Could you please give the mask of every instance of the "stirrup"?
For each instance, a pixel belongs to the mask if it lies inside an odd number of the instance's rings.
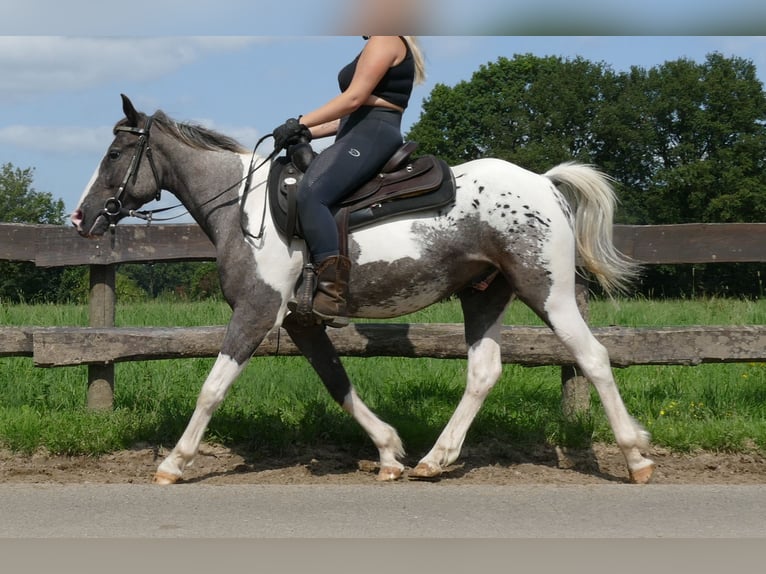
[[[295,297],[288,301],[287,306],[291,313],[295,315],[296,320],[301,324],[306,326],[316,324],[318,318],[313,312],[313,299],[315,288],[316,274],[312,263],[308,263],[304,265],[300,283],[296,289]]]

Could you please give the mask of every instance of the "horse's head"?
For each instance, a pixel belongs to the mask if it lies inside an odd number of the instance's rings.
[[[127,96],[122,95],[123,109],[125,116],[114,128],[114,139],[91,179],[76,209],[71,216],[71,221],[81,235],[89,237],[103,235],[108,228],[114,225],[121,219],[150,201],[158,197],[161,189],[159,177],[152,154],[150,139],[153,118],[137,111]]]

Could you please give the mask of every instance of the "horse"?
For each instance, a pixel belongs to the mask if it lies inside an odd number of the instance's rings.
[[[502,371],[500,345],[503,316],[511,301],[518,298],[536,313],[571,353],[582,372],[596,388],[617,443],[626,460],[630,483],[648,483],[656,465],[641,452],[649,448],[649,433],[628,413],[615,382],[608,353],[590,330],[577,307],[575,295],[576,256],[610,294],[627,288],[637,273],[638,264],[616,250],[612,242],[613,211],[616,199],[611,179],[593,166],[567,161],[540,175],[498,158],[479,158],[450,168],[457,188],[453,203],[434,211],[400,216],[350,232],[348,243],[352,264],[348,307],[351,318],[389,318],[405,315],[456,295],[462,306],[467,354],[466,390],[431,450],[405,474],[403,444],[396,430],[367,407],[350,380],[323,324],[296,320],[289,306],[304,267],[305,243],[278,231],[267,208],[268,160],[221,133],[190,123],[177,122],[159,109],[151,115],[137,111],[128,97],[122,94],[123,117],[114,125],[114,138],[69,218],[79,234],[90,239],[104,234],[122,218],[143,213],[137,210],[167,190],[177,198],[215,246],[221,290],[232,312],[219,353],[200,390],[192,416],[176,445],[157,467],[153,483],[175,484],[195,457],[212,415],[269,331],[283,327],[339,406],[356,420],[377,448],[379,457],[377,480],[436,479],[459,457],[468,429]],[[482,291],[473,287],[472,282],[491,273],[495,275]]]

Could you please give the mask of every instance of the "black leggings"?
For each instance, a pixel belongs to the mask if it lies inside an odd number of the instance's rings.
[[[342,121],[335,142],[323,151],[312,161],[298,187],[297,204],[302,230],[314,262],[318,263],[327,257],[339,254],[339,243],[337,226],[331,208],[373,177],[402,144],[401,125],[401,113],[383,108],[366,106],[359,109]]]

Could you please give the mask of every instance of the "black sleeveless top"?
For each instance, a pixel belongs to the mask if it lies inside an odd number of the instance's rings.
[[[403,108],[407,107],[414,83],[415,69],[414,57],[406,41],[402,39],[407,49],[405,57],[400,63],[389,68],[372,93],[390,103]],[[345,91],[351,83],[361,52],[353,61],[341,69],[338,75],[338,83],[341,91]]]

